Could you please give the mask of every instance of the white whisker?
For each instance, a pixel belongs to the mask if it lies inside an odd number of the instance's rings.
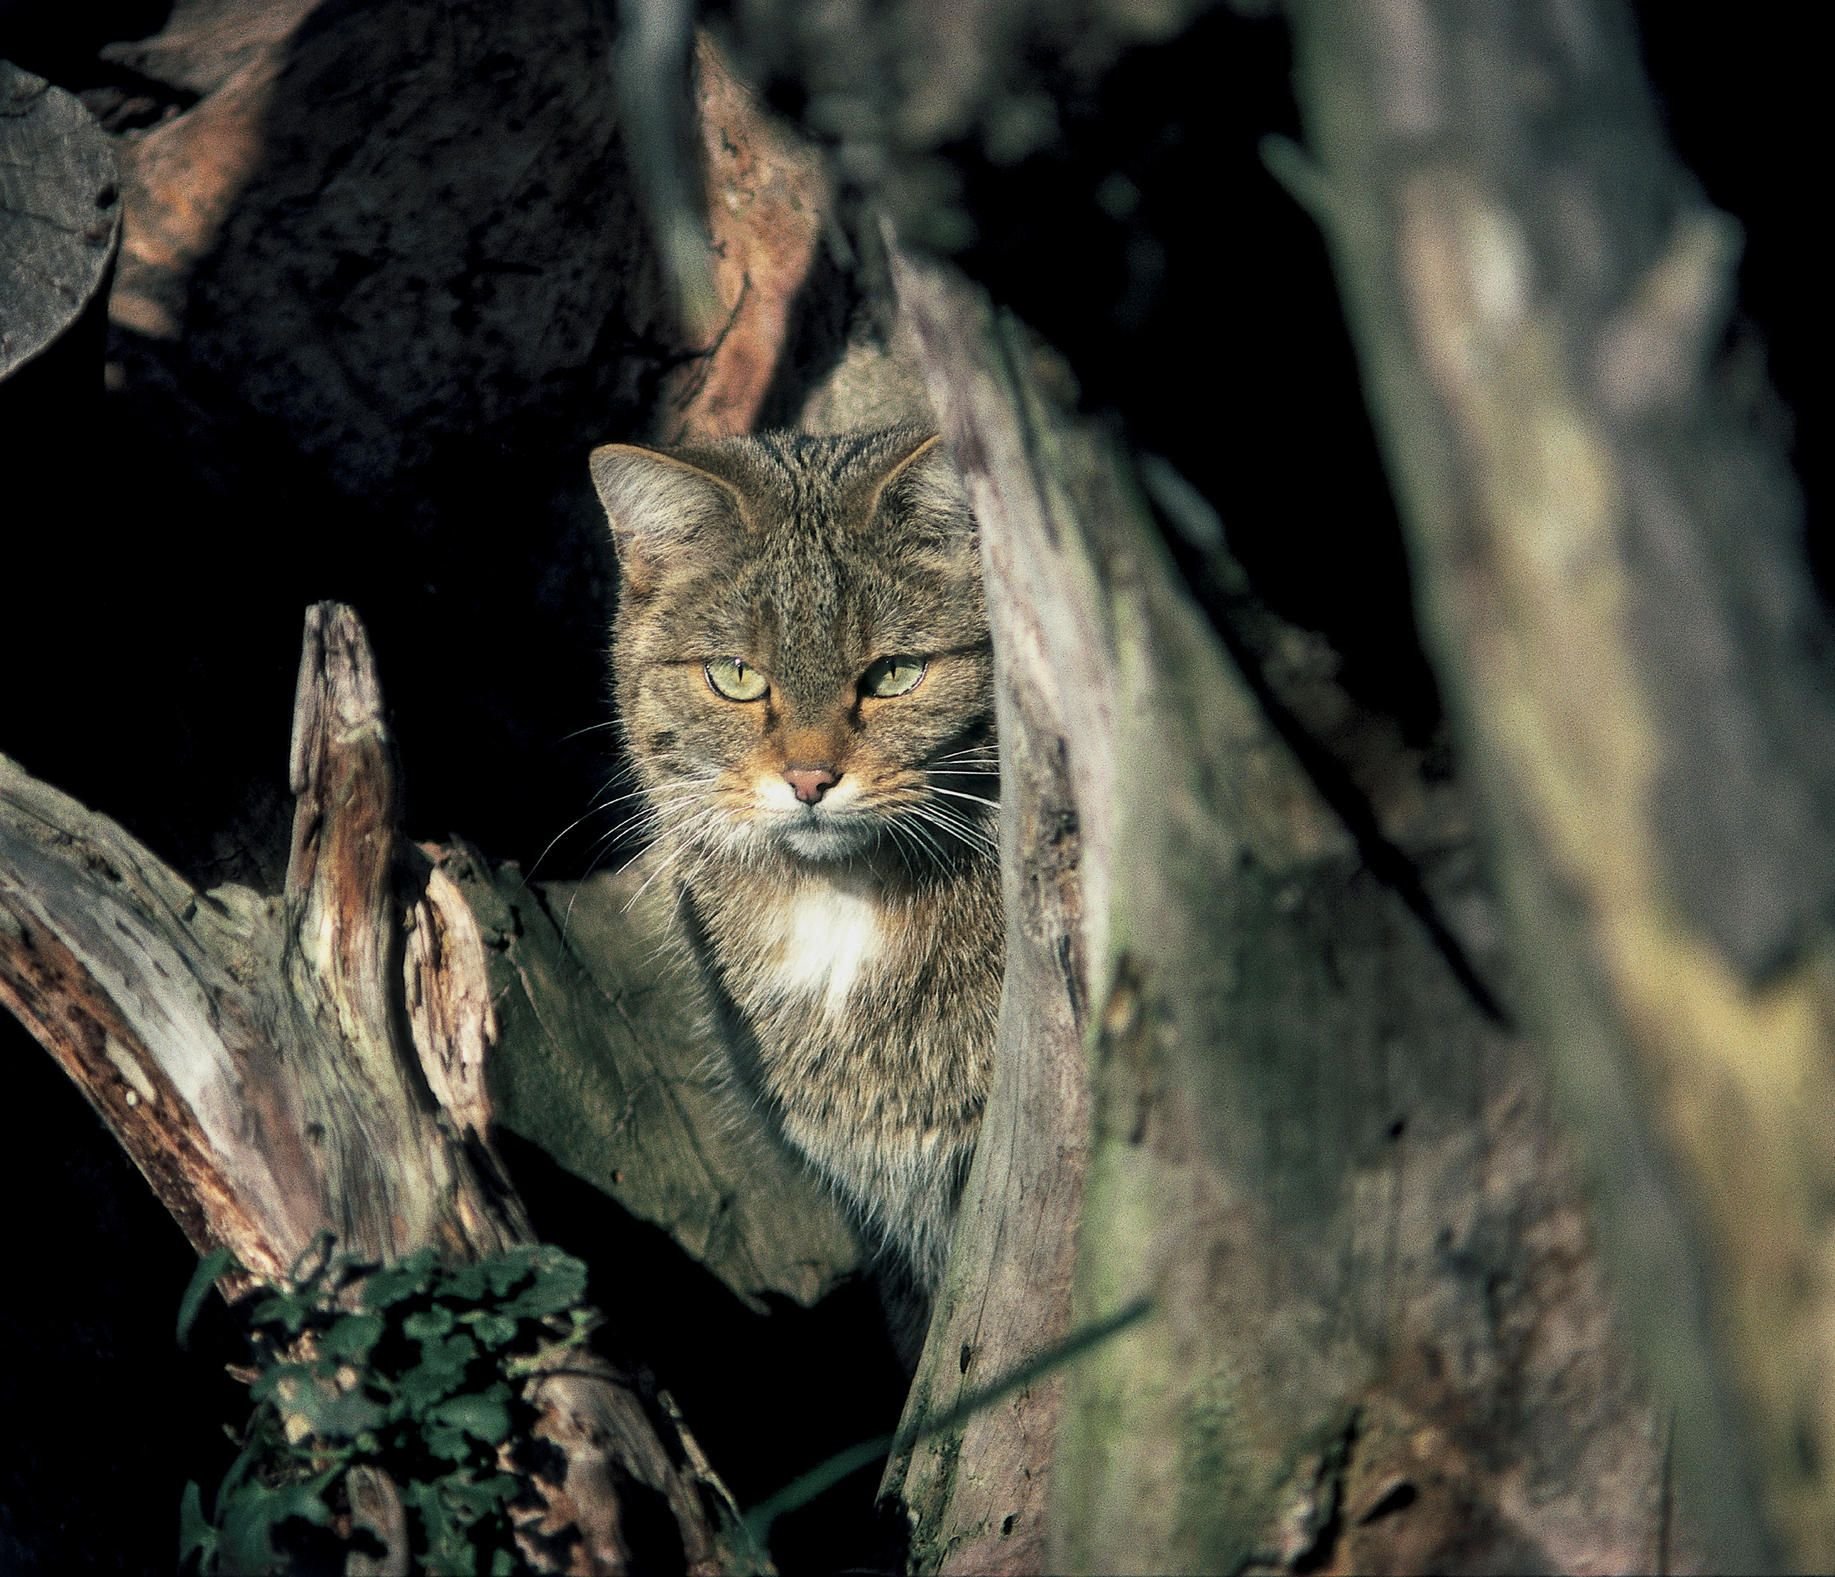
[[[694,849],[695,844],[684,828],[680,846],[659,863],[657,867],[641,884],[624,906],[624,912],[628,913],[647,890],[659,877],[678,863],[683,857]]]
[[[591,808],[595,810],[608,809],[612,806],[647,794],[649,791],[642,786],[605,799],[596,800]]]
[[[972,824],[959,814],[932,802],[917,808],[919,818],[948,833],[960,841],[976,846],[998,857],[998,845],[986,831]]]
[[[617,726],[617,719],[611,719],[584,726],[560,737],[562,742],[567,742],[593,732]]]
[[[899,830],[896,822],[882,822],[875,827],[875,846],[889,836],[893,847],[905,869],[908,876],[916,877],[902,841],[899,836]]]
[[[593,815],[597,807],[593,807],[571,822],[546,845],[522,876],[522,887],[526,889],[542,862],[561,840]]]
[[[945,789],[933,784],[931,787],[934,792],[954,798],[969,800],[995,809],[999,809],[999,801],[963,791]]]
[[[928,850],[934,862],[941,866],[948,863],[942,848],[916,819],[905,824],[906,830]]]

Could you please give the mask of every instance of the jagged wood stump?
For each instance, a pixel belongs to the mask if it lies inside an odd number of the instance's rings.
[[[398,837],[396,766],[373,661],[355,614],[333,603],[310,609],[294,718],[292,785],[297,798],[286,890],[274,898],[235,886],[200,892],[111,823],[0,758],[0,996],[82,1088],[199,1250],[224,1245],[258,1278],[279,1278],[327,1227],[345,1253],[389,1261],[427,1244],[460,1261],[531,1240],[523,1209],[493,1154],[482,1058],[495,1033],[482,941],[456,885]],[[720,1508],[732,1508],[689,1440],[652,1418],[625,1379],[599,1360],[570,1358],[566,1370],[537,1375],[527,1393],[565,1471],[540,1485],[547,1506],[526,1530],[531,1561],[598,1573],[677,1564],[702,1572],[721,1566]]]

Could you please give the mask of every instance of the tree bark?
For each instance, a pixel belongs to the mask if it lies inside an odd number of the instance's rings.
[[[256,1278],[278,1279],[328,1227],[342,1253],[390,1261],[426,1244],[462,1260],[531,1240],[523,1209],[493,1153],[481,1058],[496,1034],[481,937],[457,886],[399,841],[393,749],[367,640],[350,610],[324,603],[309,612],[294,719],[292,781],[298,799],[285,893],[269,899],[237,886],[199,892],[115,827],[0,759],[0,996],[82,1088],[200,1251],[225,1245]],[[720,1489],[672,1430],[662,1435],[626,1379],[598,1360],[574,1360],[529,1382],[540,1434],[559,1449],[563,1472],[539,1483],[548,1508],[528,1529],[528,1556],[541,1567],[572,1544],[565,1569],[612,1572],[677,1563],[697,1572],[721,1569]],[[648,1500],[668,1507],[667,1534],[659,1534]]]
[[[435,851],[440,869],[456,883],[484,935],[491,996],[500,1031],[486,1070],[499,1127],[528,1141],[638,1218],[659,1228],[755,1311],[776,1297],[811,1307],[864,1265],[862,1247],[833,1196],[798,1158],[741,1121],[696,992],[676,919],[676,898],[647,858],[582,882],[528,883],[514,867],[491,868],[481,855],[462,847]]]
[[[1100,619],[1101,607],[1077,538],[1057,531],[1078,456],[1028,452],[1040,423],[998,359],[1008,352],[971,293],[895,252],[894,275],[929,384],[981,519],[989,608],[1000,666],[997,705],[1002,757],[1002,859],[1007,917],[1007,961],[993,1089],[966,1190],[947,1286],[939,1299],[901,1430],[908,1438],[981,1388],[1011,1373],[1069,1334],[1073,1238],[1084,1182],[1089,1099],[1081,1049],[1088,993],[1089,892],[1106,877],[1107,827],[1081,820],[1113,804],[1102,734],[1081,735],[1080,722],[1106,723],[1113,688],[1099,649],[1064,643],[1059,617]],[[890,1461],[883,1488],[899,1496],[913,1519],[912,1569],[1020,1573],[1050,1566],[1048,1490],[1064,1380],[1056,1373]],[[994,501],[990,475],[1026,483]],[[1059,658],[1069,664],[1062,686],[1043,671]],[[1066,717],[1066,696],[1080,696],[1085,715]],[[967,360],[982,350],[995,367]],[[966,354],[953,336],[970,335]]]
[[[1487,907],[1456,818],[1427,817],[1404,850],[1385,843],[1377,816],[1340,820],[1288,741],[1301,731],[1239,641],[1230,655],[1173,570],[1134,464],[1108,427],[1072,412],[1052,360],[949,269],[905,259],[897,273],[931,388],[981,518],[999,669],[1011,946],[997,1081],[951,1274],[906,1417],[907,1432],[1063,1335],[1146,1299],[1151,1316],[1057,1374],[917,1447],[888,1477],[915,1517],[918,1570],[1416,1570],[1444,1566],[1601,1570],[1652,1566],[1669,1545],[1662,1436],[1617,1349],[1580,1202],[1530,1052],[1514,1036],[1447,915]],[[1198,536],[1194,502],[1163,476],[1158,490]]]
[[[1827,966],[1835,845],[1835,700],[1828,633],[1803,558],[1800,502],[1783,453],[1715,353],[1726,332],[1739,237],[1672,157],[1622,5],[1404,3],[1294,7],[1309,133],[1320,167],[1304,180],[1332,248],[1406,519],[1434,656],[1484,808],[1530,1005],[1591,1165],[1600,1220],[1637,1353],[1674,1418],[1678,1488],[1718,1569],[1835,1563],[1835,1349],[1831,1345],[1835,1076],[1835,980]]]
[[[919,248],[1001,242],[999,215],[960,207],[1070,127],[1069,105],[1142,39],[1170,39],[1201,10],[1190,0],[992,0],[946,27],[925,7],[734,7],[741,63],[825,120],[827,168],[703,48],[694,99],[718,311],[710,338],[675,323],[637,198],[599,0],[550,0],[511,19],[476,3],[179,5],[159,39],[117,49],[203,98],[123,147],[130,215],[115,321],[137,439],[227,494],[226,531],[195,538],[197,564],[233,561],[255,500],[322,551],[410,583],[396,626],[498,627],[429,600],[422,538],[385,569],[370,524],[470,547],[481,512],[557,520],[530,606],[590,605],[598,517],[580,463],[593,440],[921,418],[905,346],[977,503],[998,663],[1009,950],[997,1076],[944,1289],[883,1489],[907,1514],[916,1571],[1628,1569],[1827,1564],[1835,1376],[1828,1359],[1831,730],[1826,631],[1802,571],[1789,478],[1706,367],[1723,321],[1734,241],[1667,156],[1622,14],[1604,0],[1297,0],[1292,8],[1316,167],[1280,144],[1272,159],[1334,248],[1408,526],[1463,773],[1450,785],[1347,695],[1322,644],[1264,610],[1204,499],[1102,417],[1059,359],[956,268]],[[72,1072],[198,1246],[222,1241],[271,1278],[326,1224],[355,1252],[480,1254],[528,1233],[490,1139],[496,1120],[664,1231],[749,1305],[817,1300],[859,1262],[851,1232],[791,1161],[728,1133],[687,1006],[648,954],[669,932],[646,869],[543,889],[459,846],[404,848],[375,668],[347,614],[316,614],[294,737],[297,807],[284,894],[195,889],[110,823],[0,761],[0,996]],[[566,1468],[539,1531],[578,1527],[596,1569],[719,1563],[726,1498],[691,1440],[607,1368],[539,1382]],[[519,704],[558,681],[538,638],[502,636],[426,658],[429,697],[515,718],[504,784],[558,716]],[[862,198],[889,217],[900,333],[876,343],[877,253],[848,256],[837,214]],[[1141,1306],[1148,1314],[1075,1358],[1003,1389],[1062,1341]],[[1593,1158],[1597,1212],[1568,1160],[1568,1126]],[[1132,180],[1121,164],[1086,173],[1106,207]],[[1483,809],[1499,894],[1480,867],[1471,823]],[[368,1484],[362,1516],[390,1525],[388,1486]],[[669,1509],[660,1546],[634,1505]],[[210,705],[245,713],[230,675]]]
[[[0,58],[0,382],[46,350],[69,329],[104,288],[119,240],[121,208],[115,162],[107,139],[75,98]]]

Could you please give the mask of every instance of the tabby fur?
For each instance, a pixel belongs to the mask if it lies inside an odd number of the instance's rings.
[[[929,1291],[941,1278],[957,1202],[989,1086],[1003,963],[1003,922],[995,839],[997,786],[991,655],[972,514],[949,458],[933,434],[901,428],[833,437],[767,434],[666,451],[611,444],[592,453],[591,472],[612,527],[622,571],[612,663],[620,728],[661,864],[680,887],[689,935],[739,1083]],[[923,661],[922,677],[905,695],[870,694],[874,664],[894,655]],[[732,700],[717,691],[709,666],[736,659],[769,687],[758,700]],[[805,804],[785,772],[833,776],[818,800]]]

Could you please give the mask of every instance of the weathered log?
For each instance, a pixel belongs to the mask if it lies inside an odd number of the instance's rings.
[[[770,1295],[810,1307],[863,1264],[861,1245],[838,1204],[805,1163],[776,1143],[727,1083],[677,926],[675,894],[647,858],[582,882],[528,883],[514,867],[491,868],[473,850],[436,850],[440,871],[455,881],[484,936],[493,1008],[501,1027],[487,1070],[497,1121],[636,1216],[660,1228],[754,1310]]]
[[[1309,137],[1320,165],[1296,170],[1333,252],[1408,527],[1437,668],[1482,800],[1526,985],[1572,1120],[1587,1143],[1600,1218],[1639,1357],[1675,1418],[1678,1485],[1721,1569],[1835,1563],[1835,1264],[1826,1250],[1835,1221],[1835,990],[1827,964],[1835,851],[1835,672],[1800,539],[1801,507],[1782,447],[1715,364],[1733,297],[1737,228],[1710,208],[1670,151],[1626,8],[1618,4],[1404,3],[1294,7]]]
[[[895,275],[942,418],[981,515],[990,615],[1002,677],[997,699],[1002,756],[1002,851],[1008,936],[996,1080],[967,1188],[947,1286],[940,1297],[902,1430],[913,1435],[972,1391],[1013,1371],[1068,1334],[1074,1234],[1084,1177],[1089,1102],[1081,1041],[1088,995],[1087,895],[1107,879],[1105,829],[1080,822],[1081,808],[1109,806],[1109,758],[1094,738],[1088,750],[1071,741],[1062,696],[1081,690],[1092,717],[1103,718],[1113,689],[1094,646],[1062,652],[1073,667],[1058,681],[1042,683],[1037,664],[1049,664],[1034,611],[1047,587],[1092,596],[1096,589],[1048,519],[1069,479],[1048,463],[1035,488],[1011,491],[989,512],[989,472],[1022,477],[1030,413],[1017,410],[994,431],[970,430],[967,406],[991,392],[945,345],[941,320],[961,311],[969,294],[900,258]],[[1053,1376],[891,1461],[882,1488],[899,1496],[913,1521],[913,1569],[1018,1572],[1048,1567],[1048,1491],[1063,1379]],[[1093,600],[1069,615],[1100,618]]]
[[[198,892],[115,826],[0,759],[0,996],[80,1085],[200,1250],[222,1244],[259,1278],[279,1278],[327,1227],[344,1253],[386,1261],[428,1244],[459,1260],[530,1240],[522,1208],[492,1151],[478,1057],[495,1034],[481,938],[457,888],[422,858],[406,858],[396,826],[396,771],[373,661],[355,615],[331,603],[310,610],[295,713],[292,782],[298,798],[286,891],[273,899],[236,887]],[[707,1571],[719,1565],[718,1489],[671,1429],[667,1442],[627,1382],[602,1361],[576,1358],[531,1380],[528,1395],[563,1463],[533,1532],[576,1539],[578,1569],[615,1572],[665,1561]]]
[[[76,98],[4,60],[0,60],[0,381],[42,353],[70,328],[103,289],[119,236],[121,208],[115,161],[107,138]]]
[[[905,1425],[913,1429],[1018,1361],[1144,1297],[1154,1314],[1053,1377],[919,1446],[888,1477],[915,1517],[914,1562],[923,1570],[1423,1569],[1475,1565],[1591,1570],[1650,1565],[1669,1541],[1661,1427],[1640,1400],[1618,1349],[1583,1213],[1531,1055],[1506,1027],[1480,978],[1496,961],[1464,957],[1426,891],[1471,908],[1487,905],[1455,821],[1426,820],[1404,851],[1339,821],[1301,766],[1173,571],[1129,458],[1102,423],[1072,413],[1048,359],[949,269],[905,259],[897,274],[929,382],[981,518],[1002,687],[1003,811],[1011,872],[1009,958],[999,1071],[954,1264]],[[1430,867],[1407,893],[1376,872]]]
[[[109,53],[203,98],[123,148],[128,206],[122,278],[111,302],[129,380],[218,378],[215,417],[277,422],[294,450],[321,463],[341,490],[360,495],[401,488],[438,500],[448,479],[451,439],[515,425],[541,428],[539,450],[574,457],[608,436],[708,437],[748,429],[767,394],[830,201],[816,155],[770,120],[705,39],[693,38],[694,90],[681,111],[692,123],[709,233],[709,297],[692,326],[675,322],[634,190],[632,127],[615,90],[610,8],[593,0],[546,0],[508,16],[489,7],[407,4],[377,10],[306,0],[265,0],[251,7],[179,6],[160,34]]]

